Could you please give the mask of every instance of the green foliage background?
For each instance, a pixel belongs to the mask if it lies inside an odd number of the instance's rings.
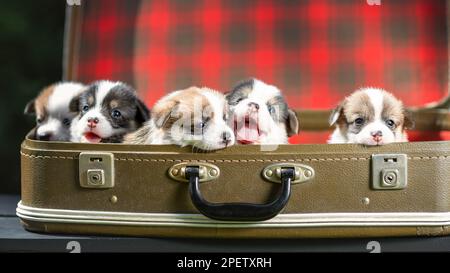
[[[0,8],[0,130],[0,193],[20,193],[20,156],[19,152],[21,141],[34,124],[34,118],[22,115],[26,103],[34,97],[43,86],[62,79],[62,56],[64,23],[66,0],[27,0],[25,1],[2,1]]]

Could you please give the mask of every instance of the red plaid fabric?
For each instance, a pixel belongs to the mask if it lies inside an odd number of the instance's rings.
[[[226,92],[240,79],[255,77],[279,87],[284,93],[291,107],[297,109],[313,108],[318,109],[328,109],[334,107],[343,97],[359,87],[372,86],[384,88],[394,93],[409,106],[417,106],[440,99],[448,93],[448,51],[446,5],[446,0],[380,1],[381,5],[370,5],[364,0],[305,1],[301,0],[270,1],[266,0],[141,0],[89,0],[82,3],[83,15],[80,39],[79,57],[72,78],[86,82],[101,78],[126,81],[134,85],[150,106],[165,93],[193,85],[206,86]],[[313,140],[325,141],[324,135]]]

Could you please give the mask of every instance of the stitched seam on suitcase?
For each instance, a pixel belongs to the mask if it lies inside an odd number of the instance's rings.
[[[65,159],[72,160],[77,159],[74,157],[69,157],[71,156],[64,157],[66,156],[38,156],[22,153],[24,152],[19,153],[23,156],[34,159]]]
[[[258,162],[306,162],[329,161],[366,161],[371,159],[369,158],[322,158],[300,159],[280,159],[266,160],[258,159],[236,160],[188,160],[166,159],[149,159],[127,158],[115,158],[116,161],[121,161],[144,162],[190,162],[194,161],[199,162],[212,162],[225,163]],[[39,156],[28,154],[21,152],[20,155],[33,159],[60,159],[73,160],[78,159],[77,157],[63,156]],[[408,157],[409,160],[426,160],[445,159],[449,159],[450,156],[434,156],[432,157]]]

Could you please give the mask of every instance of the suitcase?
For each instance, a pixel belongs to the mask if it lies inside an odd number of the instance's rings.
[[[384,2],[379,6],[359,1],[284,1],[115,1],[83,1],[81,6],[68,7],[65,45],[64,78],[87,82],[100,78],[117,79],[132,83],[151,106],[166,91],[201,84],[225,91],[236,80],[249,76],[255,76],[280,86],[292,107],[296,107],[301,127],[300,135],[290,139],[291,145],[267,146],[251,145],[235,146],[215,152],[195,153],[188,147],[160,145],[87,144],[35,141],[30,132],[21,146],[22,194],[16,211],[24,227],[30,231],[54,233],[223,238],[367,237],[392,236],[437,236],[450,234],[450,144],[449,140],[450,121],[448,92],[447,1],[413,0],[407,4]],[[333,145],[325,144],[330,131],[328,124],[329,109],[346,94],[357,88],[356,84],[382,86],[399,96],[411,107],[416,123],[410,142],[374,147],[346,144]]]

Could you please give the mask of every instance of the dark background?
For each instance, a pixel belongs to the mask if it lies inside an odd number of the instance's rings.
[[[62,59],[65,11],[66,1],[60,0],[30,0],[26,1],[2,1],[0,11],[0,85],[2,93],[0,100],[0,193],[20,193],[20,145],[24,137],[34,126],[34,117],[24,116],[23,111],[27,102],[37,95],[41,88],[53,82],[61,80],[62,76]]]

